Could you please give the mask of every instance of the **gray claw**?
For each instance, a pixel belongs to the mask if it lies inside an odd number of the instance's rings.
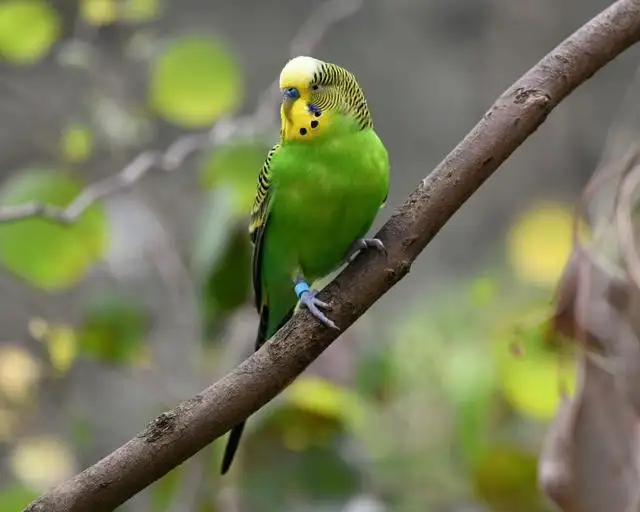
[[[347,252],[347,260],[349,261],[353,260],[358,253],[368,248],[372,248],[378,250],[386,256],[387,254],[386,249],[382,241],[376,238],[362,238],[354,241]]]
[[[300,298],[300,302],[309,310],[312,315],[326,326],[333,329],[339,330],[335,323],[326,316],[319,308],[331,310],[330,305],[316,298],[317,290],[309,290],[304,292],[303,292]]]

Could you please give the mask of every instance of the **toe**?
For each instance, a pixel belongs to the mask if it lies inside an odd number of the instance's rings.
[[[371,246],[383,252],[386,252],[386,249],[384,245],[381,240],[377,239],[372,239],[370,243],[371,243]]]
[[[337,325],[325,315],[313,304],[309,309],[313,316],[326,326],[337,330]]]
[[[331,310],[332,308],[332,306],[331,305],[327,303],[314,298],[314,304],[319,308],[327,310]]]

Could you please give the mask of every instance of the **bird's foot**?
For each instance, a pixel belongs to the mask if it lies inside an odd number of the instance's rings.
[[[362,238],[354,241],[350,246],[347,252],[346,261],[349,262],[353,260],[360,252],[366,249],[371,248],[375,249],[379,251],[386,256],[386,249],[382,241],[376,238]]]
[[[326,316],[320,309],[330,310],[332,306],[316,298],[318,291],[314,289],[309,288],[308,284],[302,280],[298,280],[295,286],[295,292],[301,302],[310,312],[313,316],[326,326],[333,329],[339,330],[335,323]]]

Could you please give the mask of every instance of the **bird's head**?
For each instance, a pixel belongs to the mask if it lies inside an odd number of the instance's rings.
[[[299,56],[292,59],[285,65],[280,74],[279,84],[282,95],[281,120],[282,124],[281,129],[283,141],[294,140],[312,140],[326,133],[332,127],[337,128],[337,117],[348,119],[341,126],[350,128],[355,127],[361,128],[371,126],[370,116],[362,91],[353,75],[341,67],[307,56]]]

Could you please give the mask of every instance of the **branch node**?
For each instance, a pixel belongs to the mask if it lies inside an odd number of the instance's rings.
[[[550,109],[552,104],[550,96],[543,91],[533,88],[518,87],[514,92],[514,104],[522,104],[526,102],[538,104],[541,108],[546,110]]]
[[[162,413],[148,424],[145,430],[138,435],[138,437],[143,439],[149,443],[154,443],[175,429],[176,425],[177,414],[172,411],[167,411]]]

